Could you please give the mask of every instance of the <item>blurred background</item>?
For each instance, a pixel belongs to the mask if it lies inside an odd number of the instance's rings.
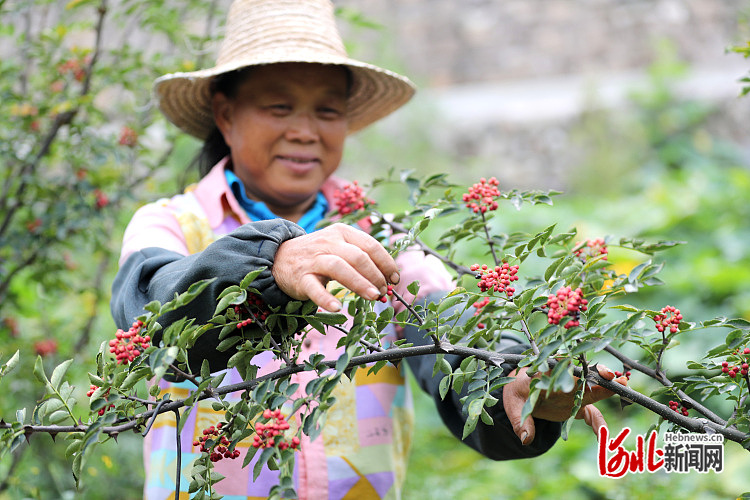
[[[341,30],[352,56],[408,75],[420,89],[414,100],[396,114],[351,138],[339,175],[365,184],[389,170],[413,170],[417,176],[445,171],[456,184],[471,184],[482,176],[497,176],[503,188],[563,190],[553,207],[506,208],[497,231],[537,231],[557,221],[561,230],[576,226],[581,239],[610,236],[678,240],[686,243],[663,254],[665,286],[647,289],[627,301],[655,309],[671,303],[691,322],[720,315],[750,317],[750,135],[750,97],[740,98],[750,62],[729,49],[750,41],[750,2],[737,0],[366,0],[336,1]],[[162,74],[211,66],[229,0],[18,1],[0,1],[0,152],[2,163],[0,210],[0,361],[20,349],[23,367],[1,382],[0,416],[34,404],[43,394],[28,374],[38,353],[49,368],[72,356],[77,360],[70,372],[80,382],[81,406],[86,406],[87,375],[100,344],[115,332],[107,306],[123,228],[138,205],[173,194],[199,177],[192,161],[199,145],[164,122],[150,100],[151,81]],[[594,435],[580,422],[569,438],[535,460],[493,463],[449,437],[425,396],[414,387],[417,424],[404,499],[627,498],[733,498],[750,489],[748,453],[734,443],[726,444],[724,473],[634,474],[616,480],[598,478]],[[83,491],[75,492],[64,445],[50,446],[49,436],[38,436],[0,461],[0,498],[119,498],[141,498],[141,437],[133,435],[103,445],[90,459]],[[611,401],[600,404],[614,432],[626,426],[643,435],[656,420],[652,414]],[[676,348],[666,362],[675,379],[687,375],[685,359],[699,359],[718,339],[698,334]],[[398,189],[377,189],[369,194],[387,208],[402,209],[405,197]],[[624,273],[639,263],[636,256],[612,247],[612,265]],[[630,384],[644,392],[653,388],[635,374]]]

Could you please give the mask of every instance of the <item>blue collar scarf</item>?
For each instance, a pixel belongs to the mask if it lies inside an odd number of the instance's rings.
[[[278,216],[271,212],[263,202],[251,200],[246,194],[245,188],[242,182],[232,170],[225,170],[225,176],[228,184],[232,192],[242,208],[245,210],[249,218],[253,221],[267,220],[279,218]],[[318,192],[314,203],[297,223],[301,227],[308,233],[315,231],[317,225],[325,216],[329,207],[328,203],[322,192]]]

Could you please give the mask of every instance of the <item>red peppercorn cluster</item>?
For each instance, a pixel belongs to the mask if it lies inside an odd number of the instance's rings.
[[[112,408],[114,408],[115,404],[111,404],[108,406],[102,407],[102,408],[98,410],[98,415],[101,416],[105,413],[107,409]],[[99,387],[95,385],[90,385],[90,388],[86,395],[90,398],[93,394]],[[107,390],[104,394],[105,400],[109,394],[109,390]]]
[[[119,139],[118,141],[120,145],[133,148],[137,145],[138,135],[136,131],[129,127],[123,126],[120,133]]]
[[[661,309],[661,314],[656,315],[653,319],[655,322],[657,331],[664,332],[666,328],[672,333],[677,333],[679,326],[679,324],[683,317],[680,312],[680,310],[672,306],[666,306]]]
[[[501,266],[497,266],[493,269],[485,265],[474,264],[469,268],[473,271],[481,271],[475,276],[479,280],[478,286],[482,292],[493,290],[497,292],[505,292],[509,298],[512,298],[516,288],[509,286],[513,281],[517,281],[519,278],[517,274],[519,267],[518,265],[511,266],[507,263],[503,263]]]
[[[209,459],[213,462],[217,462],[225,458],[235,459],[240,456],[240,450],[229,450],[230,441],[225,435],[221,435],[223,424],[219,422],[216,427],[211,426],[203,430],[201,436],[193,442],[193,446],[200,447],[200,452],[204,452],[209,454]]]
[[[574,290],[567,286],[562,288],[555,294],[550,294],[547,303],[541,307],[549,309],[548,314],[548,323],[558,325],[564,317],[569,317],[568,321],[563,326],[567,329],[579,326],[579,313],[586,310],[588,301],[583,298],[583,293],[580,287]]]
[[[255,429],[256,433],[253,437],[252,447],[265,449],[276,446],[282,451],[288,448],[295,449],[299,447],[300,441],[298,437],[294,435],[288,442],[282,432],[287,430],[291,427],[279,409],[275,410],[266,409],[263,413],[263,418],[266,419],[266,423],[255,423]]]
[[[378,300],[383,303],[385,303],[388,301],[388,297],[392,297],[393,295],[393,286],[389,284],[388,286],[387,284],[387,291],[385,295],[381,296]]]
[[[114,354],[118,364],[127,364],[131,362],[140,355],[143,351],[149,347],[151,338],[147,335],[143,336],[139,333],[144,324],[141,320],[136,320],[127,332],[118,329],[116,333],[116,338],[109,341],[110,353]]]
[[[728,362],[724,361],[722,364],[722,372],[728,374],[731,378],[735,378],[738,373],[744,376],[748,376],[748,370],[749,366],[747,362],[742,363],[738,366],[734,365],[730,366]]]
[[[246,316],[246,319],[239,321],[236,328],[240,329],[253,323],[256,317],[260,321],[265,321],[266,319],[271,313],[262,298],[259,295],[249,294],[245,304],[234,306],[234,311],[240,318]],[[249,311],[253,311],[253,315],[250,315]]]
[[[499,182],[494,176],[488,180],[481,178],[479,183],[476,183],[468,189],[468,193],[463,194],[462,199],[466,204],[466,207],[470,209],[475,213],[484,213],[488,211],[493,211],[498,208],[498,204],[495,199],[501,195],[498,188]]]
[[[351,184],[347,184],[343,189],[334,191],[334,199],[338,212],[342,215],[346,215],[353,212],[364,209],[368,205],[374,204],[374,201],[364,196],[363,189],[359,186],[357,181],[353,181]]]
[[[477,309],[474,313],[474,316],[477,316],[481,314],[483,308],[488,305],[490,301],[489,297],[484,297],[481,301],[475,302],[472,306]],[[486,324],[479,322],[481,323],[477,323],[477,329],[481,329],[485,328]]]
[[[607,260],[608,249],[604,240],[600,238],[590,239],[586,240],[585,244],[577,243],[574,253],[582,262],[586,262],[589,259],[603,255],[602,260]]]
[[[631,371],[619,372],[621,371],[615,371],[615,377],[618,378],[624,375],[628,380],[630,379],[631,375]]]
[[[109,199],[107,195],[102,191],[97,188],[94,192],[95,198],[95,208],[99,210],[104,209],[109,203]]]
[[[34,342],[33,347],[36,354],[42,357],[45,357],[53,354],[57,352],[58,348],[58,344],[56,340],[52,339],[47,339]]]
[[[88,55],[80,59],[70,59],[59,65],[57,69],[60,75],[72,74],[75,80],[79,82],[83,81],[86,75],[86,70],[84,66],[89,64],[92,56]]]
[[[670,400],[669,402],[669,406],[672,410],[685,416],[689,416],[689,413],[688,408],[684,403]]]

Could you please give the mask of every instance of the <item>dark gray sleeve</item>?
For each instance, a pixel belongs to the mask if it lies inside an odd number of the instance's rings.
[[[281,219],[247,223],[213,243],[201,252],[188,256],[156,247],[146,248],[131,255],[119,269],[112,286],[111,311],[116,324],[120,328],[127,330],[135,318],[144,313],[144,306],[155,299],[163,303],[174,298],[175,293],[183,293],[192,283],[208,278],[216,278],[199,296],[186,306],[166,315],[159,320],[163,326],[182,317],[194,318],[199,322],[205,322],[211,318],[216,307],[218,295],[228,286],[238,284],[248,272],[261,267],[267,267],[251,285],[260,291],[265,302],[270,305],[282,305],[291,299],[277,287],[271,273],[273,259],[280,244],[289,239],[303,235],[305,231],[294,223]],[[218,343],[218,331],[211,331],[200,337],[191,353],[190,366],[194,371],[198,371],[203,359],[208,359],[212,372],[224,368],[232,351],[223,353],[215,350]],[[157,346],[160,339],[158,333],[153,340]]]
[[[536,430],[534,441],[525,447],[516,435],[502,405],[502,387],[491,394],[499,400],[495,406],[486,409],[494,421],[494,425],[487,425],[480,419],[475,430],[463,442],[486,457],[495,460],[504,460],[535,457],[549,450],[561,435],[562,423],[534,418]],[[458,394],[451,389],[443,400],[438,390],[440,382],[445,375],[440,372],[433,378],[432,374],[436,355],[408,357],[407,362],[421,388],[431,396],[444,423],[457,438],[461,439],[467,416],[462,410],[461,398],[466,395],[466,383],[462,393]],[[500,352],[519,354],[529,347],[514,336],[503,335],[499,348]],[[425,332],[411,326],[404,328],[404,335],[408,342],[418,345],[426,345],[432,342],[431,337],[425,337]],[[455,355],[445,355],[445,359],[450,363],[454,370],[461,364],[462,357]],[[516,366],[505,363],[502,366],[506,375]],[[428,296],[427,301],[438,301],[442,296],[435,294]]]

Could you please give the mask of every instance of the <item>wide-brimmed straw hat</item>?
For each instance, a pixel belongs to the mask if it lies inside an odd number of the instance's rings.
[[[190,72],[173,73],[158,78],[154,85],[154,92],[160,109],[169,120],[184,131],[200,139],[206,139],[215,126],[211,106],[210,82],[215,76],[246,67],[286,62],[319,63],[345,66],[350,70],[352,77],[347,113],[349,132],[357,131],[389,114],[407,102],[415,92],[415,87],[407,78],[379,67],[349,58],[336,26],[333,5],[329,0],[235,0],[230,7],[226,23],[225,36],[213,68]]]

